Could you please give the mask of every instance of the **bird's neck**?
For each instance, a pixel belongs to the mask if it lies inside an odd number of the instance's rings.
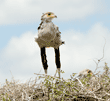
[[[50,20],[46,20],[46,19],[42,22],[47,23],[53,22]]]

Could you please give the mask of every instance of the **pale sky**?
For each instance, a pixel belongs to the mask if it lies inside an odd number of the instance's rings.
[[[86,68],[90,69],[94,72],[96,65],[93,60],[93,59],[97,58],[100,59],[103,55],[103,47],[105,42],[104,38],[105,36],[106,42],[104,57],[104,60],[98,65],[103,67],[105,62],[107,62],[109,67],[110,63],[110,54],[109,56],[110,48],[110,6],[109,8],[110,1],[108,0],[1,0],[0,3],[0,59],[0,82],[4,84],[6,78],[10,82],[13,74],[15,80],[20,80],[23,82],[31,78],[32,77],[33,79],[37,76],[33,74],[35,73],[39,73],[40,69],[42,75],[44,72],[41,60],[40,51],[40,49],[37,43],[35,43],[34,38],[37,37],[38,33],[37,27],[38,27],[41,21],[40,18],[41,20],[42,13],[49,12],[49,11],[55,13],[56,16],[57,14],[57,18],[53,20],[54,24],[58,26],[60,31],[61,31],[61,39],[66,43],[60,47],[61,70],[65,71],[66,72],[60,76],[66,79],[69,79],[71,74],[73,73],[77,73],[81,71]],[[48,74],[53,76],[56,70],[55,57],[54,48],[46,48],[46,52],[48,64]],[[102,71],[103,69],[102,67],[101,69],[97,69]],[[10,72],[10,70],[12,72],[12,76]]]

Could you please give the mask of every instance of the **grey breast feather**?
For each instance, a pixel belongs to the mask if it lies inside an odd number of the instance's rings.
[[[38,31],[38,38],[39,36],[42,40],[46,41],[49,41],[54,40],[54,39],[56,35],[56,26],[51,22],[47,23],[43,23],[41,27]]]

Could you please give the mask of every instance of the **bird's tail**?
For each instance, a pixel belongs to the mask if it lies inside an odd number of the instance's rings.
[[[63,40],[61,44],[65,44],[65,40],[64,42]]]

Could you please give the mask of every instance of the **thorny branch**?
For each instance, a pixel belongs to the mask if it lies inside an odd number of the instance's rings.
[[[104,50],[106,42],[106,40],[104,36],[105,42],[103,48],[103,55],[99,60],[98,58],[98,63],[94,60],[93,60],[96,64],[96,68],[94,72],[94,74],[99,67],[98,66],[98,65],[100,62],[104,57]]]

